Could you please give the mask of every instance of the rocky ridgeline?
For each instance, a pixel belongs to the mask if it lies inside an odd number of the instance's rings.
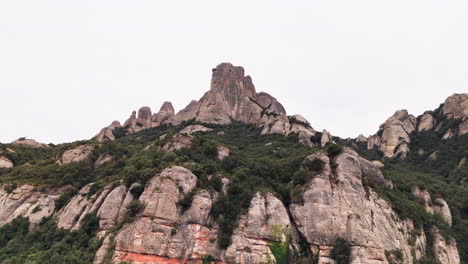
[[[409,113],[405,110],[396,111],[394,115],[387,119],[380,127],[377,134],[370,136],[366,139],[362,134],[355,140],[358,142],[363,142],[367,141],[367,149],[377,148],[384,153],[384,157],[390,158],[395,157],[405,158],[410,148],[411,138],[411,133],[418,131],[433,131],[438,132],[443,130],[447,120],[457,120],[459,121],[455,127],[450,127],[441,135],[442,139],[449,139],[456,135],[463,135],[468,133],[468,94],[454,94],[446,99],[439,109],[433,112],[427,112],[417,118]]]
[[[362,183],[364,177],[379,185],[391,187],[377,166],[361,157],[351,149],[345,148],[341,154],[331,157],[322,152],[313,153],[308,159],[321,159],[325,165],[321,172],[304,185],[301,202],[295,202],[286,207],[273,193],[256,193],[252,199],[247,213],[240,218],[238,227],[234,231],[231,244],[225,251],[218,248],[218,227],[209,211],[219,194],[202,189],[195,191],[190,208],[182,210],[179,201],[196,189],[198,177],[184,167],[173,166],[154,176],[148,183],[139,197],[135,197],[132,191],[138,184],[128,187],[124,185],[110,185],[95,193],[91,192],[92,184],[85,186],[64,206],[57,211],[53,203],[65,189],[42,193],[28,185],[19,186],[10,193],[0,188],[0,226],[19,216],[29,217],[32,225],[37,225],[43,216],[55,216],[58,226],[67,229],[77,229],[87,213],[96,213],[100,218],[98,235],[103,238],[103,244],[96,254],[94,263],[102,263],[108,255],[114,263],[203,263],[204,256],[212,256],[216,263],[267,263],[275,260],[269,245],[274,242],[285,243],[292,249],[299,249],[300,236],[307,241],[312,252],[319,257],[319,264],[335,263],[330,254],[338,236],[346,239],[351,245],[351,263],[388,263],[392,256],[387,253],[393,250],[401,250],[402,263],[412,263],[424,255],[427,247],[432,247],[439,263],[460,263],[456,243],[453,239],[445,239],[436,228],[432,230],[434,241],[429,246],[423,231],[416,229],[411,220],[400,220],[389,204],[370,189],[365,189]],[[427,203],[427,210],[440,214],[451,224],[451,213],[445,201],[439,197],[433,205],[430,194],[415,187],[413,194]],[[125,216],[129,204],[137,198],[145,207],[132,221],[116,229]],[[229,156],[229,150],[219,147],[218,156]],[[84,145],[79,147],[70,153],[83,153]],[[72,154],[70,162],[77,162],[76,156]]]
[[[112,132],[117,127],[123,127],[129,133],[135,133],[141,130],[166,124],[178,125],[184,121],[195,120],[195,122],[226,125],[236,121],[255,125],[262,128],[262,134],[277,134],[288,135],[292,133],[297,133],[302,144],[313,145],[310,138],[315,135],[315,131],[304,117],[297,115],[288,117],[284,108],[273,96],[263,92],[257,93],[250,76],[245,76],[243,68],[229,63],[222,63],[212,70],[211,89],[198,101],[192,101],[183,109],[175,114],[174,108],[170,102],[165,102],[158,113],[152,114],[150,107],[141,107],[137,114],[135,110],[123,126],[116,120],[111,125],[103,129],[95,138],[99,141],[111,140],[115,138]]]

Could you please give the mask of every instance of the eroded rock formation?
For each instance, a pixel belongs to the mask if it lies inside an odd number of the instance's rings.
[[[90,159],[92,155],[92,152],[94,148],[94,146],[90,145],[81,145],[77,147],[66,151],[65,151],[57,162],[58,163],[63,165],[64,164],[80,162]]]
[[[313,146],[310,137],[314,135],[315,131],[307,120],[299,115],[288,117],[284,108],[274,97],[264,92],[257,93],[250,76],[246,76],[242,67],[233,65],[229,63],[222,63],[213,69],[210,90],[198,101],[192,101],[183,109],[176,114],[171,103],[165,102],[158,113],[151,116],[151,110],[148,106],[140,108],[138,112],[134,111],[124,124],[127,133],[135,133],[148,128],[155,127],[165,124],[178,125],[185,121],[194,120],[201,123],[222,124],[230,124],[235,121],[258,126],[262,129],[262,134],[277,134],[288,135],[292,133],[298,133],[300,143]],[[103,129],[97,137],[98,141],[113,139],[112,132],[116,127],[108,127]]]

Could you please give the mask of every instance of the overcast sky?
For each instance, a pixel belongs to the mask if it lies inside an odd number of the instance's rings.
[[[209,87],[212,68],[224,61],[243,66],[252,78],[258,91],[265,91],[276,97],[291,115],[298,113],[306,117],[317,130],[328,129],[334,136],[355,137],[361,133],[367,135],[375,133],[381,123],[398,109],[406,109],[416,115],[437,107],[452,93],[468,92],[468,1],[393,0],[341,1],[252,1],[134,1],[109,0],[105,1],[44,1],[0,0],[0,142],[8,142],[23,136],[47,143],[58,143],[90,138],[114,120],[125,121],[133,110],[146,105],[157,111],[165,100],[172,101],[177,112],[193,99],[198,100]]]

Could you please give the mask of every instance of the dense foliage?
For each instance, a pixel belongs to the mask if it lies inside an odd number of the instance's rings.
[[[35,230],[28,232],[29,224],[29,219],[20,217],[15,219],[9,224],[7,224],[0,228],[0,262],[6,264],[40,263],[59,264],[65,263],[76,264],[84,264],[92,263],[96,250],[101,246],[101,241],[95,237],[96,232],[99,226],[99,219],[94,215],[89,214],[84,218],[80,229],[75,231],[71,231],[58,228],[52,218],[44,218]]]
[[[348,264],[351,251],[351,248],[349,244],[345,239],[341,238],[337,238],[333,249],[331,252],[330,256],[335,260],[337,264]]]

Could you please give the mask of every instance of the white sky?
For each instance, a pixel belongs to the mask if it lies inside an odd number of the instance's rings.
[[[436,107],[453,93],[468,92],[468,1],[395,0],[391,1],[370,0],[366,1],[333,0],[319,1],[252,1],[154,1],[86,0],[74,1],[0,0],[0,142],[9,142],[23,135],[47,143],[58,143],[90,138],[113,120],[124,121],[132,111],[146,105],[157,111],[164,100],[172,101],[177,112],[193,99],[198,100],[209,87],[212,68],[222,61],[244,66],[247,74],[251,75],[258,91],[266,91],[282,102],[289,114],[302,113],[317,130],[326,129],[341,137],[354,137],[361,133],[366,135],[375,133],[379,125],[396,110],[405,108],[415,115]]]

